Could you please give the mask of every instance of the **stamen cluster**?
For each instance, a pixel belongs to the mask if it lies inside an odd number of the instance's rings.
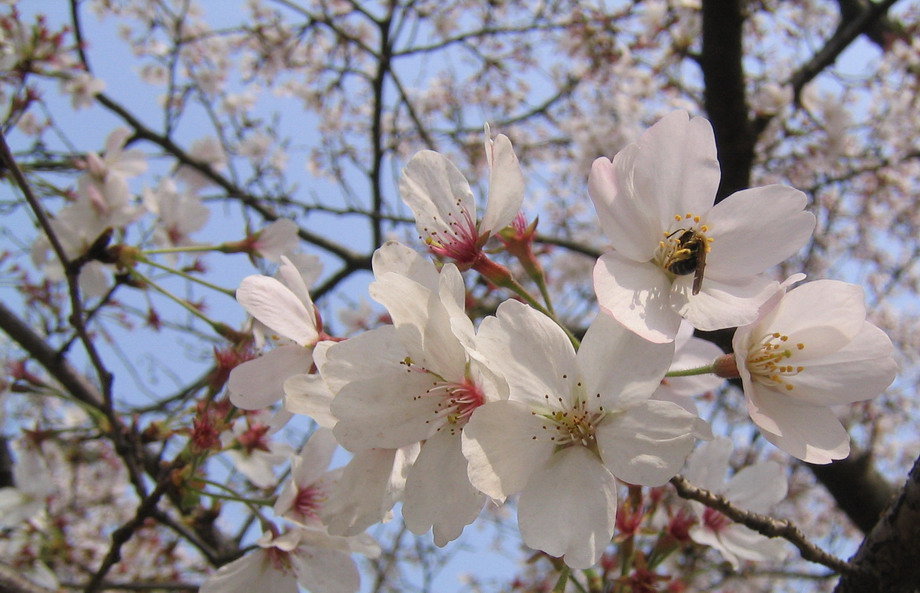
[[[796,343],[791,349],[786,343],[790,338],[778,332],[774,332],[764,336],[761,340],[759,348],[751,351],[746,360],[747,369],[756,380],[768,386],[779,387],[791,392],[795,386],[786,379],[797,375],[805,370],[804,366],[799,365],[783,364],[794,356],[794,349],[800,351],[805,349],[805,343]]]

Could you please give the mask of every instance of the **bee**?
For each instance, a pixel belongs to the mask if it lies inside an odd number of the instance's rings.
[[[705,269],[708,247],[707,238],[693,229],[677,229],[667,237],[669,238],[681,232],[676,241],[676,247],[669,257],[664,266],[666,270],[676,275],[687,275],[693,273],[694,277],[692,289],[692,294],[697,295],[700,291]]]

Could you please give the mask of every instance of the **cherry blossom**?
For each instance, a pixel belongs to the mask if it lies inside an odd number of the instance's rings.
[[[13,480],[14,486],[0,488],[0,527],[8,528],[30,519],[42,511],[45,507],[48,497],[54,493],[54,486],[51,480],[47,466],[39,450],[31,446],[19,447],[17,463],[13,466]]]
[[[386,306],[394,326],[385,326],[328,347],[320,372],[335,394],[330,408],[338,420],[334,430],[341,445],[354,452],[373,448],[396,449],[424,441],[417,459],[407,475],[402,514],[409,529],[420,534],[433,527],[435,542],[442,546],[459,536],[464,526],[476,519],[486,498],[469,483],[466,460],[462,454],[460,436],[466,423],[485,402],[501,397],[500,383],[485,366],[465,348],[473,336],[472,324],[464,312],[465,289],[458,269],[449,263],[438,273],[432,263],[406,247],[390,241],[376,252],[373,261],[376,280],[370,287],[371,296]]]
[[[733,339],[734,356],[743,385],[748,411],[765,438],[788,453],[807,462],[823,464],[846,457],[849,452],[849,435],[830,407],[866,400],[877,396],[891,384],[897,373],[891,341],[885,333],[867,320],[863,290],[858,286],[835,280],[818,280],[803,284],[785,293],[781,289],[763,308],[761,315],[754,323],[738,329]]]
[[[371,557],[379,556],[379,547],[369,536],[350,538],[332,536],[319,529],[296,528],[279,535],[267,530],[257,542],[258,549],[222,567],[207,580],[199,589],[202,593],[249,593],[253,591],[262,591],[270,593],[296,593],[299,585],[314,593],[354,593],[359,590],[360,580],[357,568],[350,554],[358,553]]]
[[[729,438],[720,437],[710,442],[701,444],[689,457],[683,473],[684,477],[694,485],[724,497],[736,506],[755,513],[767,513],[776,504],[785,498],[787,493],[787,482],[782,468],[778,463],[771,461],[746,466],[726,480],[725,475],[729,468],[729,461],[732,450],[732,442]],[[697,502],[691,500],[690,504],[700,521],[689,530],[690,537],[698,543],[714,547],[737,571],[741,560],[761,561],[782,560],[786,554],[783,540],[768,538],[734,522],[720,513]]]
[[[199,197],[187,192],[180,193],[171,179],[165,178],[160,183],[155,191],[145,189],[143,194],[144,204],[148,210],[158,216],[159,222],[154,235],[154,240],[157,244],[165,247],[172,246],[192,245],[190,234],[203,228],[207,222],[211,211],[204,205]]]
[[[330,534],[344,536],[358,535],[375,523],[389,521],[392,517],[391,508],[403,498],[408,474],[420,451],[420,445],[416,443],[399,449],[367,449],[355,452],[352,458],[344,468],[326,503],[321,510],[320,515]]]
[[[72,260],[85,255],[109,229],[122,229],[139,218],[144,212],[144,208],[134,203],[127,180],[145,171],[147,166],[144,154],[136,149],[125,150],[124,146],[130,134],[128,128],[117,128],[108,135],[103,156],[90,152],[81,163],[85,172],[77,180],[77,200],[56,213],[51,225],[67,257]],[[92,259],[80,267],[79,281],[81,290],[90,296],[103,296],[109,287],[107,266],[98,260]],[[50,243],[47,237],[40,236],[32,246],[32,260],[53,279],[64,279],[63,267],[57,258],[49,257]]]
[[[51,223],[51,227],[57,236],[66,256],[72,260],[86,254],[111,227],[106,219],[100,217],[96,211],[85,202],[78,202],[61,209]],[[110,284],[108,266],[97,260],[90,260],[80,268],[78,280],[81,291],[89,296],[101,296],[105,294]],[[41,235],[32,246],[32,260],[35,265],[41,267],[50,280],[63,280],[65,275],[61,262],[51,254],[50,241]]]
[[[257,414],[250,417],[247,422],[237,422],[232,429],[221,434],[221,441],[234,465],[251,483],[261,488],[270,488],[279,482],[273,470],[275,466],[285,463],[293,452],[291,445],[269,438],[270,427],[263,414]]]
[[[467,181],[457,167],[441,154],[428,150],[419,152],[408,162],[400,178],[399,185],[401,198],[413,211],[420,236],[434,253],[454,259],[460,267],[468,268],[479,264],[482,258],[482,247],[489,238],[511,223],[520,210],[524,193],[524,179],[510,140],[504,135],[498,135],[493,141],[489,136],[489,129],[486,125],[485,151],[490,171],[490,186],[487,206],[482,219],[478,220],[476,200]]]
[[[231,400],[237,407],[254,410],[266,407],[282,398],[284,381],[293,376],[308,371],[313,363],[313,348],[322,338],[318,317],[303,276],[290,259],[281,256],[282,264],[278,271],[281,280],[261,275],[245,277],[237,291],[237,300],[249,313],[277,336],[281,344],[261,357],[245,362],[231,370],[228,385]]]
[[[227,161],[226,153],[218,140],[209,136],[194,142],[188,156],[195,162],[209,167],[213,170],[218,171],[226,165]],[[181,165],[176,172],[176,177],[187,184],[188,188],[193,191],[198,191],[212,183],[212,179],[191,165]]]
[[[336,477],[332,484],[321,487],[327,495],[316,495],[326,499],[315,511],[331,534],[344,536],[357,535],[375,523],[390,520],[392,507],[402,498],[409,469],[418,455],[419,443],[396,449],[371,448],[354,452],[352,458]],[[294,414],[309,416],[328,434],[338,421],[329,409],[334,395],[320,373],[294,375],[284,383],[285,409]],[[318,344],[314,352],[314,361],[319,369],[324,369],[326,362],[326,352],[334,343],[329,341]],[[295,466],[294,477],[299,487],[307,484],[313,475],[300,474]],[[280,497],[275,511],[283,504]]]
[[[78,180],[78,206],[88,206],[93,210],[103,226],[122,227],[135,220],[144,212],[131,202],[131,194],[127,180],[146,171],[147,165],[144,153],[137,149],[124,149],[125,145],[131,133],[127,128],[116,128],[106,138],[105,151],[101,157],[95,153],[87,153],[85,160],[86,172]]]
[[[269,261],[280,262],[282,255],[286,255],[290,258],[298,243],[297,226],[292,220],[282,218],[274,221],[253,236],[252,247],[253,251]]]
[[[500,304],[496,317],[484,319],[476,340],[480,351],[509,382],[510,399],[487,403],[474,414],[463,433],[463,451],[469,461],[469,476],[475,486],[498,501],[519,492],[518,521],[525,544],[554,556],[563,556],[569,567],[588,568],[598,561],[613,535],[616,512],[616,480],[651,486],[661,485],[678,472],[696,439],[711,437],[708,424],[671,402],[649,400],[671,362],[673,343],[658,344],[646,341],[603,314],[592,323],[577,353],[561,328],[544,315],[514,300]]]
[[[73,108],[77,110],[89,107],[93,105],[96,95],[102,92],[105,88],[105,82],[85,72],[80,72],[62,83],[62,91],[71,96],[71,103]]]
[[[299,453],[293,458],[290,478],[284,484],[274,506],[274,513],[304,527],[323,525],[319,515],[321,509],[329,498],[332,487],[337,482],[339,471],[326,471],[337,447],[337,443],[330,429],[321,427],[314,432]]]
[[[589,192],[597,210],[600,224],[613,248],[599,259],[594,271],[594,284],[600,308],[646,339],[658,342],[673,341],[683,317],[700,330],[713,330],[750,323],[756,316],[758,307],[774,293],[777,284],[759,274],[790,256],[803,246],[815,227],[815,217],[804,210],[806,195],[790,187],[774,185],[740,191],[713,206],[720,175],[712,129],[707,120],[679,111],[669,114],[644,133],[637,142],[620,151],[612,162],[604,157],[595,160],[589,179]]]

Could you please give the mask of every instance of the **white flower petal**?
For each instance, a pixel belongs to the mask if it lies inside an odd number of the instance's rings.
[[[638,262],[647,262],[653,257],[661,237],[662,228],[660,226],[656,205],[635,192],[632,183],[632,168],[639,148],[632,144],[618,153],[612,162],[602,156],[594,161],[589,177],[589,194],[595,206],[600,224],[612,247],[625,258]]]
[[[568,566],[578,569],[586,569],[597,563],[609,543],[614,531],[617,504],[615,479],[592,452],[583,447],[568,447],[556,453],[540,469],[532,475],[518,503],[518,515],[520,531],[525,544],[553,556],[562,557]]]
[[[278,277],[284,284],[302,303],[308,314],[308,318],[315,320],[315,309],[311,298],[309,294],[309,288],[301,272],[291,259],[283,255],[280,256],[281,264],[278,271]]]
[[[301,545],[291,557],[292,562],[297,578],[297,582],[312,593],[357,593],[360,587],[360,579],[356,564],[349,554],[340,550],[325,547]]]
[[[302,487],[307,486],[316,482],[327,473],[327,469],[338,446],[331,429],[320,427],[312,434],[295,459],[291,473],[296,484]]]
[[[45,506],[45,500],[35,497],[23,490],[12,487],[0,488],[0,527],[7,528],[15,527],[39,513]]]
[[[299,240],[297,225],[291,219],[281,218],[274,221],[259,232],[256,244],[257,253],[269,261],[280,262],[282,255],[292,252],[297,248]]]
[[[788,487],[787,482],[783,469],[777,462],[767,461],[759,464],[744,467],[729,479],[722,493],[728,500],[745,509],[757,513],[766,513],[774,505],[786,497]]]
[[[326,383],[319,374],[299,374],[290,377],[283,383],[284,395],[284,406],[289,412],[310,417],[321,427],[330,428],[334,427],[337,420],[331,412],[331,403],[334,397]]]
[[[889,338],[883,331],[869,322],[865,322],[863,330],[846,346],[817,360],[803,360],[804,370],[789,380],[795,387],[788,395],[805,402],[820,405],[833,405],[866,400],[878,396],[892,383],[897,373],[897,365],[893,358],[893,347]]]
[[[731,440],[725,437],[719,437],[709,442],[701,443],[688,458],[684,469],[682,473],[685,478],[695,486],[717,493],[721,493],[733,448]]]
[[[504,376],[510,389],[510,398],[536,406],[544,406],[546,394],[562,395],[570,393],[570,381],[576,381],[579,373],[575,360],[574,348],[562,329],[548,317],[517,301],[505,301],[499,306],[496,317],[487,318],[482,322],[477,339],[480,353],[489,361],[496,372]]]
[[[707,439],[712,437],[708,424],[680,407],[669,402],[651,400],[638,403],[633,407],[621,413],[608,416],[597,429],[596,437],[599,450],[604,463],[617,478],[629,483],[646,486],[661,486],[680,471],[697,438]]]
[[[828,407],[805,405],[765,387],[755,384],[750,392],[745,385],[749,412],[753,421],[760,427],[765,438],[783,451],[809,463],[826,464],[834,460],[846,457],[849,453],[849,435],[836,416]]]
[[[476,202],[468,183],[460,171],[444,156],[436,152],[426,150],[418,153],[411,158],[404,169],[399,181],[400,196],[413,212],[415,216],[417,229],[423,239],[446,232],[450,234],[450,225],[456,222],[465,223],[468,216],[475,225],[476,209]]]
[[[397,448],[426,439],[437,429],[437,425],[431,423],[441,405],[441,397],[425,397],[426,392],[438,380],[427,373],[410,371],[403,363],[407,355],[392,326],[384,326],[331,346],[327,351],[327,359],[322,371],[324,377],[338,377],[344,384],[331,403],[331,412],[338,420],[334,430],[338,440],[343,447],[353,451],[371,448]]]
[[[417,459],[409,471],[403,504],[403,516],[408,529],[419,536],[432,528],[435,544],[442,547],[460,536],[465,526],[473,522],[479,515],[485,501],[485,496],[471,485],[467,472],[467,460],[462,454],[460,433],[451,434],[446,429],[433,436],[424,443]]]
[[[285,573],[274,569],[266,551],[259,549],[247,554],[241,558],[223,566],[206,580],[198,590],[202,593],[250,593],[254,591],[269,593],[297,593],[298,589],[296,579],[293,573]]]
[[[770,539],[741,525],[732,524],[724,527],[717,533],[703,526],[695,526],[690,531],[690,536],[695,542],[715,548],[737,570],[740,565],[740,560],[748,560],[757,562],[774,561],[782,560],[787,554],[782,539]]]
[[[608,410],[615,410],[630,406],[635,402],[648,399],[659,385],[671,361],[674,350],[674,343],[657,344],[644,339],[608,315],[600,314],[594,320],[585,335],[576,356],[578,367],[582,369],[585,392],[589,395],[589,406],[601,405]],[[601,398],[594,398],[595,394],[600,394]]]
[[[284,381],[293,375],[306,372],[312,364],[311,350],[298,345],[285,345],[276,348],[259,357],[242,363],[231,370],[227,384],[231,402],[239,408],[249,410],[258,410],[269,406],[282,398]]]
[[[372,266],[375,277],[381,277],[389,272],[407,277],[433,291],[437,291],[439,283],[439,274],[432,261],[424,257],[416,251],[396,241],[388,241],[373,253]]]
[[[812,235],[816,222],[815,215],[804,211],[806,200],[805,194],[791,187],[779,185],[770,185],[736,192],[713,207],[703,222],[711,228],[707,235],[712,238],[711,251],[707,256],[706,270],[715,278],[743,277],[757,274],[785,260],[802,248]]]
[[[250,454],[235,450],[230,450],[225,452],[231,459],[238,470],[255,485],[260,488],[267,488],[275,486],[278,482],[272,467],[287,460],[287,453],[271,453],[257,450]]]
[[[237,301],[255,318],[270,328],[273,332],[290,339],[302,346],[313,346],[318,338],[315,317],[290,289],[276,279],[259,275],[245,277],[236,292]]]
[[[525,181],[511,143],[507,136],[500,134],[492,141],[486,140],[486,150],[490,167],[489,194],[485,212],[479,226],[480,234],[490,233],[494,234],[510,224],[521,208],[523,202]]]
[[[407,449],[370,449],[357,452],[345,467],[338,481],[320,512],[321,517],[332,535],[350,536],[358,535],[372,525],[385,520],[388,513],[402,493],[409,468],[419,449],[417,444]]]
[[[463,376],[466,360],[465,350],[453,332],[450,315],[441,301],[438,290],[433,291],[407,277],[388,272],[371,284],[369,290],[371,297],[385,306],[400,334],[400,341],[415,364],[436,373],[446,380],[459,381]]]
[[[737,279],[730,282],[704,277],[701,292],[692,296],[693,275],[687,275],[676,278],[673,285],[670,300],[674,310],[684,317],[695,327],[703,331],[710,331],[749,324],[755,320],[761,305],[774,294],[779,286],[777,282],[758,276]]]
[[[686,112],[676,111],[665,116],[645,132],[638,141],[640,153],[636,159],[634,177],[635,191],[646,200],[655,203],[661,220],[661,229],[666,229],[673,221],[673,216],[689,213],[700,215],[712,207],[720,179],[720,171],[712,127],[706,119],[699,117],[690,118]]]
[[[615,252],[608,252],[597,261],[593,274],[594,286],[600,308],[629,329],[645,339],[657,343],[673,341],[680,325],[680,317],[671,306],[671,282],[660,267],[651,262],[638,263],[628,259]]]
[[[501,500],[524,489],[532,472],[549,458],[554,448],[553,443],[546,440],[535,441],[532,437],[543,432],[543,421],[532,414],[525,405],[515,401],[505,400],[486,404],[475,411],[462,433],[462,451],[469,462],[468,475],[473,485],[493,499]]]
[[[866,316],[864,290],[856,285],[840,281],[823,279],[799,285],[784,295],[777,307],[756,324],[763,334],[775,331],[788,335],[790,343],[806,343],[806,348],[796,357],[805,360],[836,351],[863,330]]]

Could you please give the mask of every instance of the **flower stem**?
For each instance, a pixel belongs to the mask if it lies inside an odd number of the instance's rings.
[[[552,591],[552,593],[564,593],[568,579],[570,571],[568,565],[563,565],[559,577],[555,586]]]
[[[141,258],[140,261],[151,266],[176,275],[193,282],[231,297],[235,299],[235,292],[231,290],[218,286],[209,282],[180,270],[173,268],[145,258]]]
[[[151,287],[176,303],[185,309],[194,316],[211,326],[218,334],[225,335],[226,329],[223,324],[214,321],[209,318],[201,311],[185,300],[176,296],[146,276],[141,273],[134,267],[130,273],[136,277],[144,284]]]
[[[246,499],[239,496],[225,494],[221,494],[211,491],[203,490],[199,490],[199,494],[212,498],[237,502],[245,504],[248,506],[254,505],[267,506],[272,506],[273,501],[265,499]]]
[[[508,269],[485,256],[472,268],[497,286],[508,289],[517,295],[525,302],[533,308],[554,320],[563,330],[577,351],[581,341],[562,323],[560,323],[552,311],[544,306],[519,283],[515,280]],[[544,294],[549,305],[548,294]]]
[[[142,255],[180,254],[181,253],[207,252],[212,251],[223,251],[223,245],[213,246],[215,245],[190,245],[186,246],[168,247],[163,248],[151,249],[142,251]]]
[[[682,370],[676,370],[667,372],[665,377],[677,377],[694,376],[707,374],[711,374],[715,372],[712,364],[705,366]]]

